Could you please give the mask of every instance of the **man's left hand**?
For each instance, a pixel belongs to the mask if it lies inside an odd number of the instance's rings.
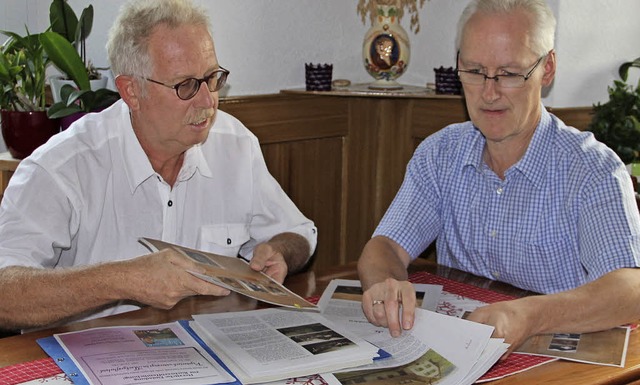
[[[492,336],[496,338],[504,338],[506,343],[510,344],[509,348],[502,358],[504,359],[524,343],[528,338],[534,334],[533,329],[533,323],[536,322],[536,317],[530,313],[533,309],[525,304],[523,299],[509,301],[499,302],[478,308],[469,315],[468,320],[494,326],[495,329]]]
[[[261,243],[254,248],[253,256],[250,262],[250,267],[254,270],[263,272],[276,280],[282,284],[288,272],[288,267],[283,254],[270,244],[268,243]]]

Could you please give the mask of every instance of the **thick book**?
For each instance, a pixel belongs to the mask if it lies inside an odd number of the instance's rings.
[[[251,269],[246,261],[242,259],[229,257],[181,246],[150,238],[140,238],[139,242],[146,246],[150,251],[154,252],[170,248],[203,264],[206,271],[203,275],[197,272],[189,271],[194,276],[214,284],[255,299],[268,303],[280,306],[317,311],[317,306],[301,297],[267,275]]]

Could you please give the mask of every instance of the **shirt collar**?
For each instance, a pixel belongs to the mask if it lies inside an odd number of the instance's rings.
[[[156,175],[148,158],[136,136],[133,129],[129,113],[129,108],[123,102],[122,115],[123,126],[122,145],[122,156],[124,159],[124,165],[132,195],[138,186],[151,177]],[[198,144],[188,149],[185,154],[183,165],[178,176],[178,182],[190,179],[198,170],[204,177],[212,177],[212,173],[202,150],[202,144]],[[210,140],[212,135],[210,134],[207,140]]]
[[[533,136],[525,154],[518,162],[507,171],[507,174],[511,174],[512,170],[517,170],[527,177],[536,187],[541,187],[545,177],[545,170],[550,157],[551,145],[553,141],[553,121],[548,111],[542,105],[541,110],[541,118],[536,128]],[[474,125],[475,134],[472,138],[470,144],[470,150],[467,154],[463,165],[470,165],[480,171],[483,166],[483,162],[482,158],[486,141],[478,128]]]
[[[524,156],[512,168],[521,172],[524,176],[528,178],[533,185],[539,188],[543,186],[546,175],[546,171],[551,154],[554,135],[553,121],[548,111],[542,105],[541,110],[541,117],[530,143]]]

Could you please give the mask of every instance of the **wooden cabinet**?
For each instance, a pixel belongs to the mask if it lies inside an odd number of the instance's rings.
[[[322,271],[334,266],[357,260],[363,247],[386,210],[402,182],[406,166],[417,144],[425,137],[448,124],[467,119],[463,102],[459,97],[415,95],[371,96],[348,93],[314,93],[287,91],[277,95],[231,98],[221,101],[220,109],[228,112],[240,119],[259,138],[269,170],[305,215],[314,220],[319,230],[319,240],[314,263],[315,270]]]
[[[348,92],[308,92],[292,90],[277,94],[227,98],[221,100],[220,109],[228,112],[240,119],[259,138],[269,170],[303,213],[315,222],[319,230],[319,240],[314,262],[314,269],[320,271],[358,259],[361,251],[395,195],[403,179],[406,166],[416,146],[426,137],[450,123],[464,121],[467,117],[463,101],[460,97],[428,95],[421,93],[371,95]],[[557,116],[583,130],[590,119],[590,108],[552,110]],[[3,192],[9,178],[19,162],[5,153],[0,156],[0,187]]]

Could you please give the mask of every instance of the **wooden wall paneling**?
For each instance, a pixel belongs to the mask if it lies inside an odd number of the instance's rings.
[[[357,260],[365,243],[371,236],[372,230],[377,223],[375,210],[376,202],[376,169],[378,164],[377,159],[379,148],[378,138],[380,129],[379,122],[378,100],[373,98],[355,97],[348,99],[349,107],[349,131],[346,141],[347,160],[346,171],[346,230],[344,244],[347,261]]]
[[[292,143],[291,147],[290,196],[297,204],[301,211],[313,219],[318,229],[318,244],[313,266],[315,270],[327,270],[332,267],[346,262],[341,247],[341,236],[345,230],[341,215],[344,206],[342,198],[343,182],[342,178],[343,166],[342,149],[344,141],[344,137],[333,137]]]
[[[425,138],[450,124],[469,120],[464,100],[460,98],[450,99],[429,99],[416,105],[412,112],[412,136],[420,142]]]
[[[347,198],[346,237],[345,248],[347,261],[357,260],[365,244],[369,239],[394,197],[401,183],[406,165],[412,152],[411,133],[412,118],[410,113],[415,101],[407,98],[384,98],[350,97],[349,102],[349,133],[347,139]]]
[[[220,108],[232,114],[242,121],[259,139],[268,168],[272,174],[292,200],[305,215],[314,221],[318,229],[318,246],[314,256],[313,269],[326,269],[344,261],[344,253],[340,243],[344,233],[343,206],[343,153],[344,139],[347,134],[347,105],[342,99],[331,100],[323,97],[272,95],[268,97],[247,97],[224,100]]]

